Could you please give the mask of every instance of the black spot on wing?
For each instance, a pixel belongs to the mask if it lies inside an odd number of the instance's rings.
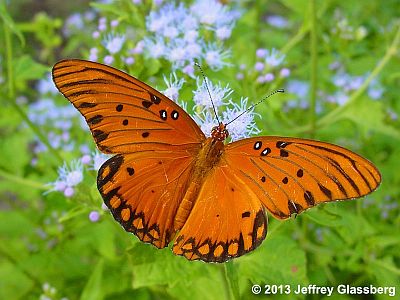
[[[129,176],[133,176],[135,172],[134,168],[130,167],[127,167],[127,171],[129,175]]]
[[[315,201],[313,196],[311,192],[309,191],[305,191],[304,196],[304,198],[306,202],[309,206],[313,206],[315,205]]]
[[[102,120],[103,122],[103,116],[101,115],[97,115],[92,117],[88,119],[87,118],[87,123],[90,125],[94,125],[100,123]]]
[[[116,107],[116,111],[119,112],[121,112],[123,109],[123,105],[122,104],[118,104]]]
[[[96,144],[98,144],[103,141],[108,137],[108,133],[106,133],[101,130],[93,130],[92,133],[94,140],[95,138]]]
[[[79,104],[78,108],[92,108],[98,105],[96,103],[84,102],[83,102]]]
[[[167,112],[166,110],[161,110],[159,111],[160,117],[162,120],[166,121],[168,117]]]
[[[142,106],[146,108],[147,110],[152,104],[153,106],[153,102],[144,100],[143,102],[142,100]]]
[[[158,105],[159,103],[160,105],[161,99],[159,97],[153,94],[149,93],[150,94],[150,98],[153,103]]]
[[[248,211],[242,213],[242,218],[245,218],[250,217],[250,212]]]
[[[266,148],[262,151],[260,155],[263,156],[265,156],[269,154],[270,152],[271,154],[271,149],[268,147]]]
[[[318,185],[320,189],[328,198],[328,199],[332,200],[332,194],[331,190],[330,190],[321,184],[319,182]]]
[[[286,150],[282,149],[280,149],[280,156],[283,157],[288,157],[289,155],[289,154]]]
[[[278,148],[284,148],[289,145],[291,144],[291,142],[279,141],[277,141],[276,146]]]
[[[259,150],[262,146],[262,142],[260,141],[256,141],[253,147],[255,151],[256,150]]]

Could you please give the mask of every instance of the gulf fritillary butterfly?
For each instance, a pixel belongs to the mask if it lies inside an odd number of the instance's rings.
[[[115,218],[128,232],[132,232],[142,241],[163,249],[173,240],[173,252],[190,260],[202,260],[206,262],[223,262],[242,255],[257,248],[265,238],[267,230],[266,208],[275,218],[284,219],[323,202],[356,198],[369,194],[380,185],[381,175],[375,166],[366,159],[342,147],[318,141],[298,138],[267,136],[244,139],[224,145],[228,132],[225,125],[221,123],[212,130],[211,137],[207,138],[191,117],[174,102],[153,88],[123,72],[108,66],[88,61],[72,59],[58,62],[53,69],[53,79],[58,89],[85,117],[97,146],[102,152],[116,155],[105,162],[98,172],[97,185],[103,199]]]

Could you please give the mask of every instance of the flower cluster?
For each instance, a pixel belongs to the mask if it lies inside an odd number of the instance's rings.
[[[317,112],[321,112],[323,107],[323,103],[334,103],[338,105],[343,105],[348,101],[350,94],[360,88],[368,76],[370,74],[356,75],[351,75],[346,72],[344,67],[341,63],[336,61],[328,66],[334,73],[331,79],[331,82],[335,89],[335,90],[332,94],[328,94],[322,91],[318,91],[318,96],[321,101],[317,102]],[[290,95],[294,95],[296,99],[290,99],[286,104],[286,109],[298,108],[307,109],[309,105],[309,83],[304,81],[294,80],[290,80],[286,86],[286,90]],[[367,95],[373,100],[377,100],[381,99],[385,91],[384,88],[379,79],[374,79],[369,84],[366,91]],[[388,114],[392,117],[388,111]]]
[[[42,293],[39,298],[39,300],[58,300],[56,299],[63,300],[68,300],[68,298],[66,297],[62,297],[60,298],[57,294],[57,289],[49,284],[48,282],[47,282],[42,285]]]
[[[236,20],[239,16],[238,11],[230,10],[218,1],[214,0],[197,0],[189,7],[185,7],[183,3],[177,5],[173,3],[168,3],[163,6],[157,11],[153,11],[146,17],[146,28],[153,35],[143,39],[145,52],[149,56],[155,58],[163,58],[171,62],[174,69],[180,68],[189,75],[193,75],[193,61],[206,62],[211,68],[215,70],[219,69],[225,65],[224,59],[228,56],[228,52],[223,50],[220,46],[221,42],[230,37],[232,29]],[[211,39],[220,41],[220,43],[207,41],[205,35],[212,35]]]
[[[92,34],[92,38],[99,43],[89,50],[89,59],[107,64],[112,64],[117,60],[126,65],[133,65],[142,56],[158,59],[162,59],[170,63],[173,69],[178,69],[192,77],[194,73],[193,62],[197,61],[208,66],[214,70],[218,70],[227,64],[226,59],[230,53],[223,48],[223,44],[230,36],[236,20],[240,15],[239,11],[230,9],[216,0],[196,0],[189,6],[182,3],[160,2],[157,8],[149,12],[145,20],[146,35],[142,36],[130,30],[131,25],[119,20],[99,17],[97,27]],[[142,5],[136,1],[133,5]]]
[[[285,105],[284,109],[287,111],[291,109],[297,109],[299,108],[304,109],[308,109],[309,105],[309,91],[310,87],[308,82],[300,80],[292,79],[293,80],[289,80],[287,84],[285,89],[286,93],[292,97],[293,97],[286,102]]]
[[[130,35],[125,33],[123,27],[121,27],[120,22],[116,19],[110,21],[105,17],[99,18],[97,28],[92,32],[92,37],[100,43],[98,47],[92,47],[89,52],[89,60],[95,61],[99,61],[106,64],[113,64],[116,57],[124,62],[125,64],[130,65],[135,62],[133,55],[135,53],[141,53],[141,51],[138,47],[129,51],[129,46],[126,39],[131,39]],[[101,56],[102,61],[99,60]]]
[[[98,171],[101,166],[110,156],[101,153],[97,151],[97,150],[89,154],[85,154],[78,160],[73,160],[68,166],[65,162],[63,166],[58,169],[58,178],[53,182],[49,184],[50,188],[50,191],[56,191],[61,192],[68,198],[72,197],[75,193],[76,186],[80,184],[83,180],[84,176],[84,165],[88,171],[93,170]]]
[[[346,73],[345,68],[339,62],[335,62],[330,65],[330,69],[335,72],[332,77],[332,81],[333,85],[337,88],[336,92],[332,95],[326,95],[326,102],[336,103],[340,105],[344,105],[347,101],[351,93],[360,88],[368,76],[370,74],[366,74],[357,76]],[[377,78],[372,80],[367,89],[367,93],[370,98],[374,100],[379,100],[382,96],[384,92],[384,88]]]
[[[281,66],[283,65],[286,56],[274,48],[270,49],[260,48],[257,49],[255,54],[256,60],[254,67],[249,69],[245,75],[243,72],[246,68],[246,65],[241,65],[239,71],[236,76],[238,80],[244,79],[246,75],[251,76],[256,73],[256,83],[262,84],[269,83],[278,78],[280,79],[287,78],[290,74],[290,69]]]
[[[30,121],[39,127],[47,138],[51,147],[58,150],[69,152],[76,148],[75,138],[71,138],[74,126],[79,125],[83,128],[87,128],[83,118],[73,106],[66,102],[65,105],[55,105],[54,97],[58,92],[53,83],[50,74],[49,74],[46,79],[40,80],[37,85],[37,89],[39,92],[39,98],[36,102],[32,102],[28,107],[28,117]],[[48,151],[47,146],[36,137],[32,144],[33,157],[31,162],[34,166],[37,162],[37,158],[39,154]],[[84,147],[83,143],[80,147]]]
[[[205,134],[209,136],[213,127],[218,124],[215,114],[219,115],[220,121],[226,124],[232,120],[247,109],[248,105],[248,98],[240,98],[240,104],[233,101],[230,96],[234,91],[227,85],[222,87],[221,83],[216,84],[198,77],[196,79],[197,89],[193,91],[193,96],[194,106],[192,116]],[[255,115],[254,110],[251,110],[241,116],[240,119],[229,124],[228,129],[230,133],[230,137],[232,141],[247,137],[260,132],[255,122]],[[174,90],[174,100],[180,104],[178,100],[179,92],[183,84],[183,80],[178,80],[176,74],[170,76],[170,81],[166,81],[168,88],[163,92],[168,96],[170,90]],[[222,112],[222,116],[218,113]],[[215,113],[213,110],[215,107]]]
[[[349,24],[349,23],[348,19],[343,16],[341,12],[337,10],[336,12],[335,10],[335,26],[333,26],[331,30],[332,36],[337,36],[341,39],[346,40],[354,40],[359,41],[363,39],[367,36],[368,32],[366,27],[362,26],[355,27]]]

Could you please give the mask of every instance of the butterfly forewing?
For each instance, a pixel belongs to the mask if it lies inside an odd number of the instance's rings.
[[[53,68],[53,79],[60,92],[79,110],[86,120],[99,149],[106,153],[131,153],[136,151],[181,149],[182,146],[201,143],[205,138],[200,129],[186,112],[171,100],[151,87],[123,72],[108,66],[88,61],[72,59],[58,62]]]
[[[277,137],[258,137],[241,140],[226,146],[226,160],[236,173],[257,195],[270,212],[277,218],[286,218],[293,214],[297,214],[310,207],[322,202],[357,198],[369,194],[379,186],[381,179],[381,175],[374,165],[366,159],[349,150],[332,144],[304,139]]]

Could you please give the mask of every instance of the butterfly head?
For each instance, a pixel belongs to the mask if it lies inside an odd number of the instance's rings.
[[[226,125],[221,122],[220,122],[218,126],[213,127],[211,132],[211,136],[214,140],[223,141],[229,136],[229,133],[226,128]]]

